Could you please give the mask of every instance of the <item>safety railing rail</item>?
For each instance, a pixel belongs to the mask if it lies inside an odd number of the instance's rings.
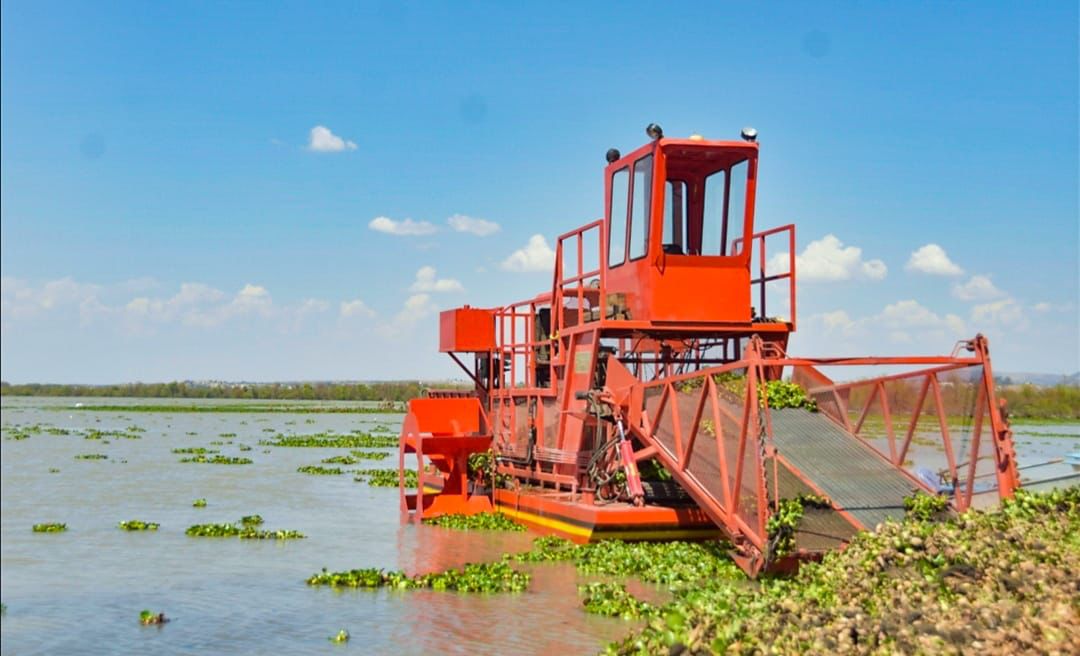
[[[565,298],[576,298],[576,309],[579,319],[578,323],[586,322],[585,309],[586,292],[588,281],[598,280],[598,287],[588,288],[590,293],[598,295],[599,321],[606,316],[606,279],[603,255],[606,242],[604,220],[598,220],[558,236],[556,251],[552,298],[552,330],[555,335],[566,326],[565,307]],[[591,231],[596,231],[598,244],[597,268],[584,272],[585,260],[585,238]],[[565,275],[568,244],[574,259],[576,275]]]
[[[789,293],[790,323],[793,331],[796,327],[796,253],[795,230],[794,223],[752,234],[751,240],[756,246],[757,255],[756,276],[750,282],[752,289],[756,284],[760,306],[760,317],[764,319],[769,317],[767,305],[767,285],[783,280],[788,280]],[[766,247],[767,238],[787,233],[787,248],[788,270],[784,272],[768,272],[768,257]],[[739,248],[743,241],[740,237],[734,241],[735,248]]]

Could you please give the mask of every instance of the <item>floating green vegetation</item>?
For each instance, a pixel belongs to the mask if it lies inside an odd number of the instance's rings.
[[[67,525],[64,523],[41,523],[33,525],[32,530],[37,533],[55,533],[67,531]]]
[[[758,581],[703,580],[692,588],[674,590],[675,600],[661,608],[643,629],[606,648],[609,654],[702,653],[962,653],[978,642],[999,653],[1055,652],[1078,653],[1080,634],[1076,631],[1075,574],[1080,568],[1080,486],[1041,495],[1022,491],[993,512],[974,511],[940,521],[885,522],[877,532],[860,534],[842,551],[828,553],[820,563],[805,563],[794,577],[761,577]]]
[[[704,580],[745,580],[745,576],[729,557],[730,546],[722,542],[624,542],[620,540],[607,540],[591,544],[579,545],[555,536],[544,536],[533,541],[533,550],[507,557],[520,562],[546,562],[565,561],[572,562],[581,573],[620,576],[635,576],[644,581],[673,586],[695,585]]]
[[[202,455],[209,454],[215,454],[221,451],[217,449],[209,449],[205,447],[186,447],[182,448],[176,448],[172,449],[172,454],[198,454]]]
[[[331,642],[342,643],[346,642],[350,639],[350,635],[345,629],[341,629],[336,635],[330,637],[329,639]]]
[[[225,439],[234,438],[238,435],[235,433],[227,432],[225,433],[219,433],[219,437]]]
[[[87,440],[103,440],[107,438],[138,439],[142,437],[137,433],[113,430],[109,430],[87,429],[83,436]]]
[[[108,459],[108,455],[104,454],[94,453],[89,454],[81,454],[74,456],[74,459],[79,460],[103,460]]]
[[[274,440],[259,440],[260,445],[276,447],[348,448],[353,449],[384,448],[396,447],[399,443],[397,438],[373,436],[369,434],[357,432],[345,435],[324,432],[307,435],[277,435]]]
[[[905,515],[917,521],[927,522],[936,519],[941,519],[947,511],[949,502],[947,497],[927,494],[920,492],[904,499]]]
[[[48,469],[49,473],[60,473],[61,470],[58,468],[52,467]]]
[[[170,620],[165,617],[164,613],[155,613],[147,609],[145,609],[140,612],[140,623],[144,625],[158,625],[166,623]]]
[[[421,575],[410,577],[399,571],[386,572],[380,569],[371,568],[329,573],[324,567],[321,573],[314,575],[307,580],[309,586],[325,585],[332,587],[370,588],[387,587],[402,589],[426,588],[464,592],[498,593],[503,592],[520,592],[527,588],[531,577],[528,573],[517,571],[504,562],[467,564],[460,570],[451,569],[444,572]]]
[[[198,508],[202,508],[207,506],[207,500],[204,498],[200,498],[193,501],[192,506]]]
[[[345,473],[343,469],[336,467],[325,467],[317,465],[305,465],[297,468],[297,472],[313,475],[340,475]]]
[[[449,514],[430,519],[424,519],[422,523],[459,530],[495,530],[520,532],[526,530],[524,526],[516,523],[504,514],[493,512],[483,512],[471,515]]]
[[[222,523],[193,525],[184,532],[188,535],[195,537],[236,537],[242,539],[272,539],[276,540],[293,539],[302,539],[307,537],[298,531],[290,530],[261,530],[256,527],[262,524],[262,518],[256,515],[245,517],[233,524]]]
[[[243,457],[216,455],[208,457],[205,455],[198,455],[188,458],[182,458],[179,462],[184,463],[222,464],[223,465],[243,465],[252,464],[254,461],[249,458]]]
[[[322,463],[329,464],[336,464],[351,465],[356,464],[361,461],[359,458],[349,455],[339,455],[337,456],[329,457],[321,460]]]
[[[252,447],[248,445],[244,444],[240,444],[237,449],[242,452],[251,451]]]
[[[121,521],[118,525],[120,529],[128,531],[157,531],[160,525],[159,523],[147,522],[140,520],[130,520],[126,521]]]
[[[355,473],[354,481],[359,482],[367,482],[369,486],[378,487],[398,487],[399,483],[398,469],[357,469]],[[413,488],[417,487],[418,481],[417,471],[413,470],[405,470],[404,475],[405,488]]]
[[[391,455],[391,453],[386,451],[375,451],[353,450],[350,453],[352,457],[363,460],[381,460],[385,459]]]
[[[132,425],[133,426],[128,426],[125,430],[129,433],[145,433],[147,430],[138,426]]]
[[[643,617],[653,617],[658,610],[649,603],[639,600],[627,591],[625,585],[612,582],[595,582],[578,586],[578,593],[584,597],[583,604],[586,612],[606,616],[617,616],[626,619],[637,619]]]

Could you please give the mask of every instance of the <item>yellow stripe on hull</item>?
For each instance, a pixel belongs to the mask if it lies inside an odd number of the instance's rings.
[[[588,528],[554,518],[540,515],[527,511],[512,508],[496,503],[496,510],[521,521],[545,527],[561,533],[577,536],[589,540],[610,537],[634,540],[695,539],[718,538],[724,536],[720,528],[686,528],[627,530],[613,530],[604,526]]]

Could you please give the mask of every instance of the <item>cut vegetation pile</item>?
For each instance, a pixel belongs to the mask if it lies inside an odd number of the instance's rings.
[[[912,517],[903,523],[887,523],[874,533],[862,533],[845,550],[827,555],[822,563],[805,565],[796,576],[755,581],[707,577],[692,586],[674,590],[675,600],[661,609],[645,628],[607,649],[609,653],[965,653],[1080,653],[1080,606],[1076,574],[1080,569],[1080,487],[1043,495],[1021,492],[998,512],[972,512],[940,522]],[[930,516],[929,508],[912,508],[922,517]]]

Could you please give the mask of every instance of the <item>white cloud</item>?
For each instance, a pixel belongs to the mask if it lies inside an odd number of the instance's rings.
[[[500,265],[503,270],[517,272],[552,272],[556,255],[542,234],[534,234],[528,241],[526,245],[510,254]]]
[[[389,321],[379,326],[379,332],[385,337],[393,339],[399,338],[411,332],[415,325],[434,316],[438,311],[438,307],[432,300],[429,294],[424,293],[412,294],[404,301],[402,309]]]
[[[845,246],[835,235],[829,234],[819,240],[810,242],[801,254],[796,255],[796,272],[800,281],[840,281],[858,278],[873,280],[881,280],[886,277],[888,269],[884,262],[879,259],[864,260],[861,248],[854,246]],[[788,272],[789,266],[789,253],[783,252],[773,256],[767,263],[767,270],[770,275]]]
[[[833,333],[850,334],[855,328],[857,324],[844,310],[835,310],[837,311],[822,313],[819,317],[827,332]]]
[[[375,316],[375,312],[371,309],[360,299],[347,300],[340,303],[339,312],[341,317],[364,317],[369,318]]]
[[[455,214],[447,219],[447,222],[455,231],[469,233],[480,237],[489,236],[500,231],[500,227],[498,223],[483,219],[470,217],[465,215]]]
[[[1043,313],[1049,312],[1053,309],[1053,305],[1047,302],[1039,302],[1034,305],[1033,308],[1036,312]]]
[[[940,315],[912,300],[902,300],[886,305],[879,313],[854,320],[844,309],[810,316],[810,322],[821,327],[824,334],[848,338],[873,338],[881,334],[887,335],[892,342],[907,343],[915,341],[930,341],[967,336],[967,325],[960,316],[953,314]]]
[[[464,289],[461,283],[455,279],[438,279],[436,269],[430,266],[424,266],[417,271],[414,283],[410,286],[410,291],[415,292],[463,292]]]
[[[923,246],[911,253],[910,257],[905,267],[908,271],[914,271],[932,275],[953,276],[963,275],[963,269],[950,260],[944,249],[937,244],[931,243]]]
[[[1004,296],[1004,292],[995,286],[988,276],[982,275],[974,275],[964,284],[956,283],[952,286],[952,295],[957,298],[964,301],[985,300],[997,298]]]
[[[66,307],[76,307],[80,309],[80,317],[85,321],[100,303],[98,296],[104,289],[100,285],[78,282],[69,277],[46,282],[38,288],[23,280],[5,275],[0,281],[0,315],[5,319],[27,319]]]
[[[972,309],[972,321],[978,324],[988,324],[1000,327],[1022,329],[1026,328],[1029,324],[1021,305],[1014,298],[1006,298],[975,306]]]
[[[431,235],[438,231],[438,227],[427,221],[414,221],[409,218],[399,221],[394,220],[384,216],[380,216],[371,220],[368,225],[369,228],[375,231],[398,236],[418,236]]]
[[[308,149],[314,152],[338,152],[357,149],[357,144],[351,141],[342,138],[332,133],[330,129],[321,125],[317,125],[311,129],[309,139]]]

